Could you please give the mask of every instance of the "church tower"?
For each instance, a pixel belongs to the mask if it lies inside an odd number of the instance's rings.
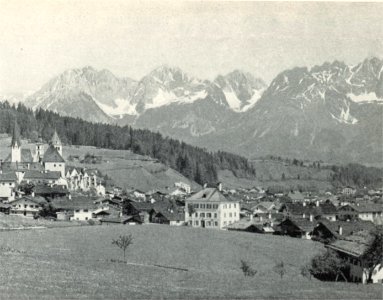
[[[58,135],[56,130],[55,130],[51,140],[50,145],[52,145],[58,152],[62,157],[62,144],[60,139]]]
[[[11,147],[11,162],[21,162],[21,147],[20,130],[17,121],[15,121],[12,138]]]

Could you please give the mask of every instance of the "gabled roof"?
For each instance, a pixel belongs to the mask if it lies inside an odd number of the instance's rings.
[[[6,173],[0,174],[0,182],[15,182],[17,181],[17,177],[15,173],[13,172],[8,172],[10,173]]]
[[[376,227],[375,226],[372,222],[368,221],[357,220],[353,221],[330,221],[326,219],[325,219],[318,221],[318,225],[321,225],[328,229],[335,237],[343,238],[344,237],[363,230],[372,230]],[[342,229],[342,235],[339,235],[339,230],[340,226]]]
[[[275,208],[275,204],[273,202],[269,201],[264,201],[262,202],[261,202],[258,204],[254,206],[254,208],[263,207],[267,210],[271,210],[274,206]]]
[[[53,146],[50,146],[46,151],[44,154],[42,161],[45,162],[51,162],[64,163],[65,161],[59,153]]]
[[[294,191],[296,192],[290,192],[288,195],[288,197],[292,199],[292,200],[299,201],[303,201],[304,199],[304,197],[302,193],[298,191]]]
[[[223,196],[217,188],[206,188],[196,193],[190,197],[185,200],[190,201],[197,201],[216,202],[228,202],[233,201],[233,202],[237,202],[239,201],[234,201],[230,199]]]
[[[359,257],[363,255],[367,249],[372,237],[369,233],[368,231],[361,231],[359,232],[349,236],[344,239],[340,239],[326,246],[327,247],[337,251],[345,253],[351,255],[355,257]]]
[[[311,232],[314,228],[316,226],[316,222],[315,220],[311,222],[310,220],[305,218],[300,218],[290,217],[281,222],[281,224],[285,222],[290,222],[294,224],[297,228],[304,232]]]
[[[18,202],[23,201],[30,201],[35,203],[39,205],[42,205],[47,203],[47,201],[42,197],[41,197],[23,196],[22,198],[18,198],[10,202],[8,202],[12,205]]]
[[[185,214],[183,213],[173,212],[173,213],[166,210],[164,210],[156,213],[156,215],[160,214],[165,217],[168,221],[184,221],[185,219]]]
[[[360,213],[375,212],[381,212],[383,211],[383,207],[382,204],[368,203],[362,203],[364,204],[354,205],[349,205],[351,206],[357,211]]]

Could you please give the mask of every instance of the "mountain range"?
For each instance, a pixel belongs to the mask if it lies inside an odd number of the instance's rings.
[[[55,111],[61,114],[77,117],[93,122],[109,123],[150,129],[192,144],[215,150],[219,149],[237,153],[253,158],[271,154],[280,156],[334,162],[357,162],[374,164],[382,161],[383,95],[383,60],[376,58],[369,58],[351,67],[342,62],[336,61],[309,68],[295,68],[283,71],[268,85],[263,80],[248,73],[237,70],[211,81],[193,78],[178,68],[166,66],[158,67],[138,81],[128,78],[118,78],[107,70],[98,71],[91,67],[68,70],[46,83],[40,90],[25,98],[24,104],[34,109],[42,108]]]

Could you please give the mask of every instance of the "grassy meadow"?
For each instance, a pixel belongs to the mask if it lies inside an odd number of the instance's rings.
[[[21,231],[0,231],[0,299],[71,299],[75,298],[90,299],[125,299],[129,298],[156,299],[170,298],[177,299],[203,299],[212,298],[229,299],[240,298],[257,299],[272,298],[309,299],[381,299],[381,285],[362,285],[342,283],[328,283],[307,279],[300,274],[300,266],[306,263],[312,255],[323,250],[323,245],[309,241],[283,237],[182,227],[171,227],[164,225],[108,225]],[[121,234],[132,234],[134,240],[127,253],[128,264],[122,263],[122,251],[110,243]],[[240,268],[241,259],[247,261],[258,273],[253,277],[245,277]],[[285,264],[288,273],[281,279],[273,270],[274,265],[282,260]],[[159,267],[154,265],[183,268],[187,271]]]

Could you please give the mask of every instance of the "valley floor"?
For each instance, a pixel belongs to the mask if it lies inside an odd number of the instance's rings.
[[[201,299],[212,298],[229,299],[238,298],[343,299],[381,299],[382,285],[360,285],[348,283],[333,283],[307,279],[300,274],[300,267],[308,261],[314,254],[323,250],[323,246],[315,242],[284,237],[180,227],[171,227],[164,225],[114,225],[110,226],[87,226],[24,231],[0,231],[0,299],[63,299],[67,298],[104,299],[140,298],[151,299],[171,298],[176,299]],[[123,253],[110,242],[122,234],[132,234],[134,240],[127,253],[127,259],[130,264],[120,262]],[[253,277],[245,277],[240,268],[240,260],[246,260],[258,273]],[[274,265],[283,260],[287,269],[287,274],[281,279],[273,270]],[[153,265],[181,268],[188,271],[159,267]]]

